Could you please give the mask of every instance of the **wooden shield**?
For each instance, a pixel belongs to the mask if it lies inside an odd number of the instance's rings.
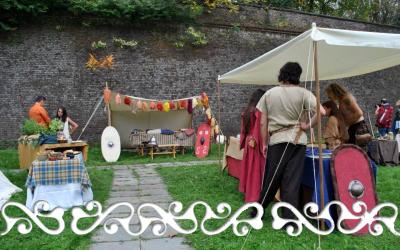
[[[206,123],[202,123],[198,128],[196,138],[195,151],[196,157],[201,158],[203,158],[207,156],[209,152],[210,146],[211,129],[209,125]]]
[[[103,158],[108,162],[117,162],[120,155],[121,150],[121,146],[120,137],[117,130],[113,127],[111,126],[107,126],[103,131],[101,139],[101,147]]]
[[[367,210],[370,211],[377,205],[377,199],[373,174],[370,163],[370,160],[364,151],[356,145],[344,144],[335,149],[332,155],[331,170],[336,200],[340,201],[346,205],[348,209],[356,215],[353,211],[352,206],[356,201],[363,201],[367,206]],[[348,229],[354,228],[361,220],[344,220],[342,226]],[[362,235],[368,233],[368,226],[362,227],[362,229],[355,233],[355,235]]]

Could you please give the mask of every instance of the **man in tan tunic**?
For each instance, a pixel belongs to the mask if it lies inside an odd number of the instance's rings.
[[[302,178],[307,140],[307,135],[303,132],[304,125],[300,125],[300,117],[305,110],[316,110],[316,98],[311,92],[299,86],[302,69],[298,63],[294,62],[287,62],[280,70],[278,80],[281,85],[268,90],[260,100],[256,108],[262,112],[261,125],[261,133],[264,140],[268,146],[263,186],[259,202],[263,207],[267,207],[274,197],[279,188],[282,202],[287,202],[297,208],[299,201],[299,190]],[[283,218],[293,218],[293,213],[289,210],[283,209]],[[324,109],[320,106],[320,113],[325,114]]]

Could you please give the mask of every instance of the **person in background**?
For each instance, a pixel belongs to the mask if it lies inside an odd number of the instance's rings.
[[[260,129],[260,121],[261,115],[259,111],[257,111],[256,106],[261,97],[264,95],[265,91],[258,88],[251,96],[248,104],[242,115],[240,142],[240,149],[244,149],[243,157],[241,162],[241,166],[239,190],[240,192],[244,193],[245,202],[256,202],[258,201],[261,189],[265,163],[265,157],[263,153],[264,144],[261,138]]]
[[[334,83],[329,85],[326,89],[326,93],[329,99],[333,101],[338,101],[339,107],[339,113],[343,119],[345,124],[348,128],[348,134],[349,138],[347,143],[357,145],[367,151],[368,142],[373,138],[364,119],[363,112],[357,103],[357,102],[353,95],[349,92],[342,86],[338,84]]]
[[[70,134],[73,134],[76,130],[78,128],[78,124],[73,121],[68,115],[66,110],[65,107],[61,106],[57,109],[56,118],[62,121],[63,123],[63,132],[66,138],[69,139],[70,139]]]
[[[394,117],[393,125],[392,130],[395,135],[399,133],[400,133],[400,101],[399,99],[396,103],[396,107]]]
[[[306,153],[307,135],[304,130],[307,129],[317,121],[314,115],[309,124],[302,124],[299,120],[303,112],[308,109],[317,111],[324,115],[325,111],[322,106],[317,108],[315,96],[309,91],[304,88],[299,86],[302,69],[300,65],[296,62],[288,62],[280,69],[278,80],[281,84],[279,86],[269,89],[260,100],[257,105],[257,109],[262,112],[260,131],[263,141],[268,143],[263,188],[260,196],[259,203],[265,208],[272,202],[278,189],[280,189],[280,197],[281,201],[286,202],[299,209],[299,192],[302,179],[304,162]],[[288,209],[284,209],[282,218],[293,218],[296,216]],[[254,216],[254,209],[251,215]]]
[[[380,105],[376,105],[375,116],[376,114],[376,125],[378,128],[379,133],[381,137],[385,136],[390,132],[392,123],[393,112],[394,108],[388,103],[387,99],[383,98],[381,101]]]
[[[328,116],[328,120],[325,126],[324,132],[323,136],[328,149],[333,150],[338,146],[345,142],[347,132],[342,118],[340,117],[338,108],[334,101],[327,101],[322,104],[324,108],[327,116]]]
[[[35,103],[34,104],[30,109],[28,113],[29,117],[29,119],[34,120],[39,124],[47,128],[49,125],[51,120],[49,116],[47,111],[44,106],[45,106],[46,97],[45,97],[41,95],[35,99]]]

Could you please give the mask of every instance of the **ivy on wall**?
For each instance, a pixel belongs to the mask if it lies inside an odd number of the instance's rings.
[[[168,20],[183,21],[192,19],[202,13],[204,5],[189,1],[183,0],[180,1],[176,0],[89,0],[46,0],[42,1],[38,0],[0,0],[0,30],[4,30],[8,31],[16,29],[22,23],[37,18],[44,14],[60,11],[76,16],[83,15],[88,15],[108,19],[115,19],[127,22],[139,23],[147,21]]]
[[[400,25],[400,5],[398,0],[369,0],[349,1],[327,0],[0,0],[0,31],[10,31],[15,29],[22,23],[39,18],[43,14],[55,12],[65,12],[71,15],[88,15],[108,19],[116,19],[125,22],[139,23],[143,22],[163,20],[184,21],[189,21],[202,14],[204,10],[211,10],[217,7],[223,6],[228,8],[232,11],[237,11],[239,8],[239,4],[256,4],[260,5],[299,10],[313,13],[343,17],[358,20],[379,23]]]

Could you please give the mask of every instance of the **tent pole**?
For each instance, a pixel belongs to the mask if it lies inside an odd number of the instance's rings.
[[[221,143],[220,145],[219,140],[221,140],[221,113],[220,96],[220,82],[218,79],[217,84],[217,91],[218,109],[218,119],[217,123],[219,127],[219,135],[218,133],[217,138],[218,152],[219,166],[221,169],[222,171],[221,154]]]
[[[111,126],[111,116],[110,103],[108,103],[107,106],[108,120],[108,126]],[[106,81],[106,87],[108,90],[108,84]]]
[[[111,126],[111,115],[110,104],[107,104],[108,116],[108,126]]]
[[[320,108],[321,104],[320,103],[320,86],[318,70],[318,62],[317,57],[318,59],[317,50],[317,42],[313,40],[314,60],[314,77],[316,84],[316,88],[317,110],[316,108],[317,116],[317,125],[319,157],[318,156],[319,162],[319,170],[320,192],[320,209],[321,207],[320,213],[324,208],[324,173],[322,153],[322,144],[321,140],[322,136],[321,117]],[[324,220],[320,221],[322,230],[324,230],[325,229]]]
[[[369,112],[365,106],[366,109],[364,110],[367,110],[367,114],[371,130],[372,135],[375,140],[375,135],[374,130],[372,125],[370,116]]]

